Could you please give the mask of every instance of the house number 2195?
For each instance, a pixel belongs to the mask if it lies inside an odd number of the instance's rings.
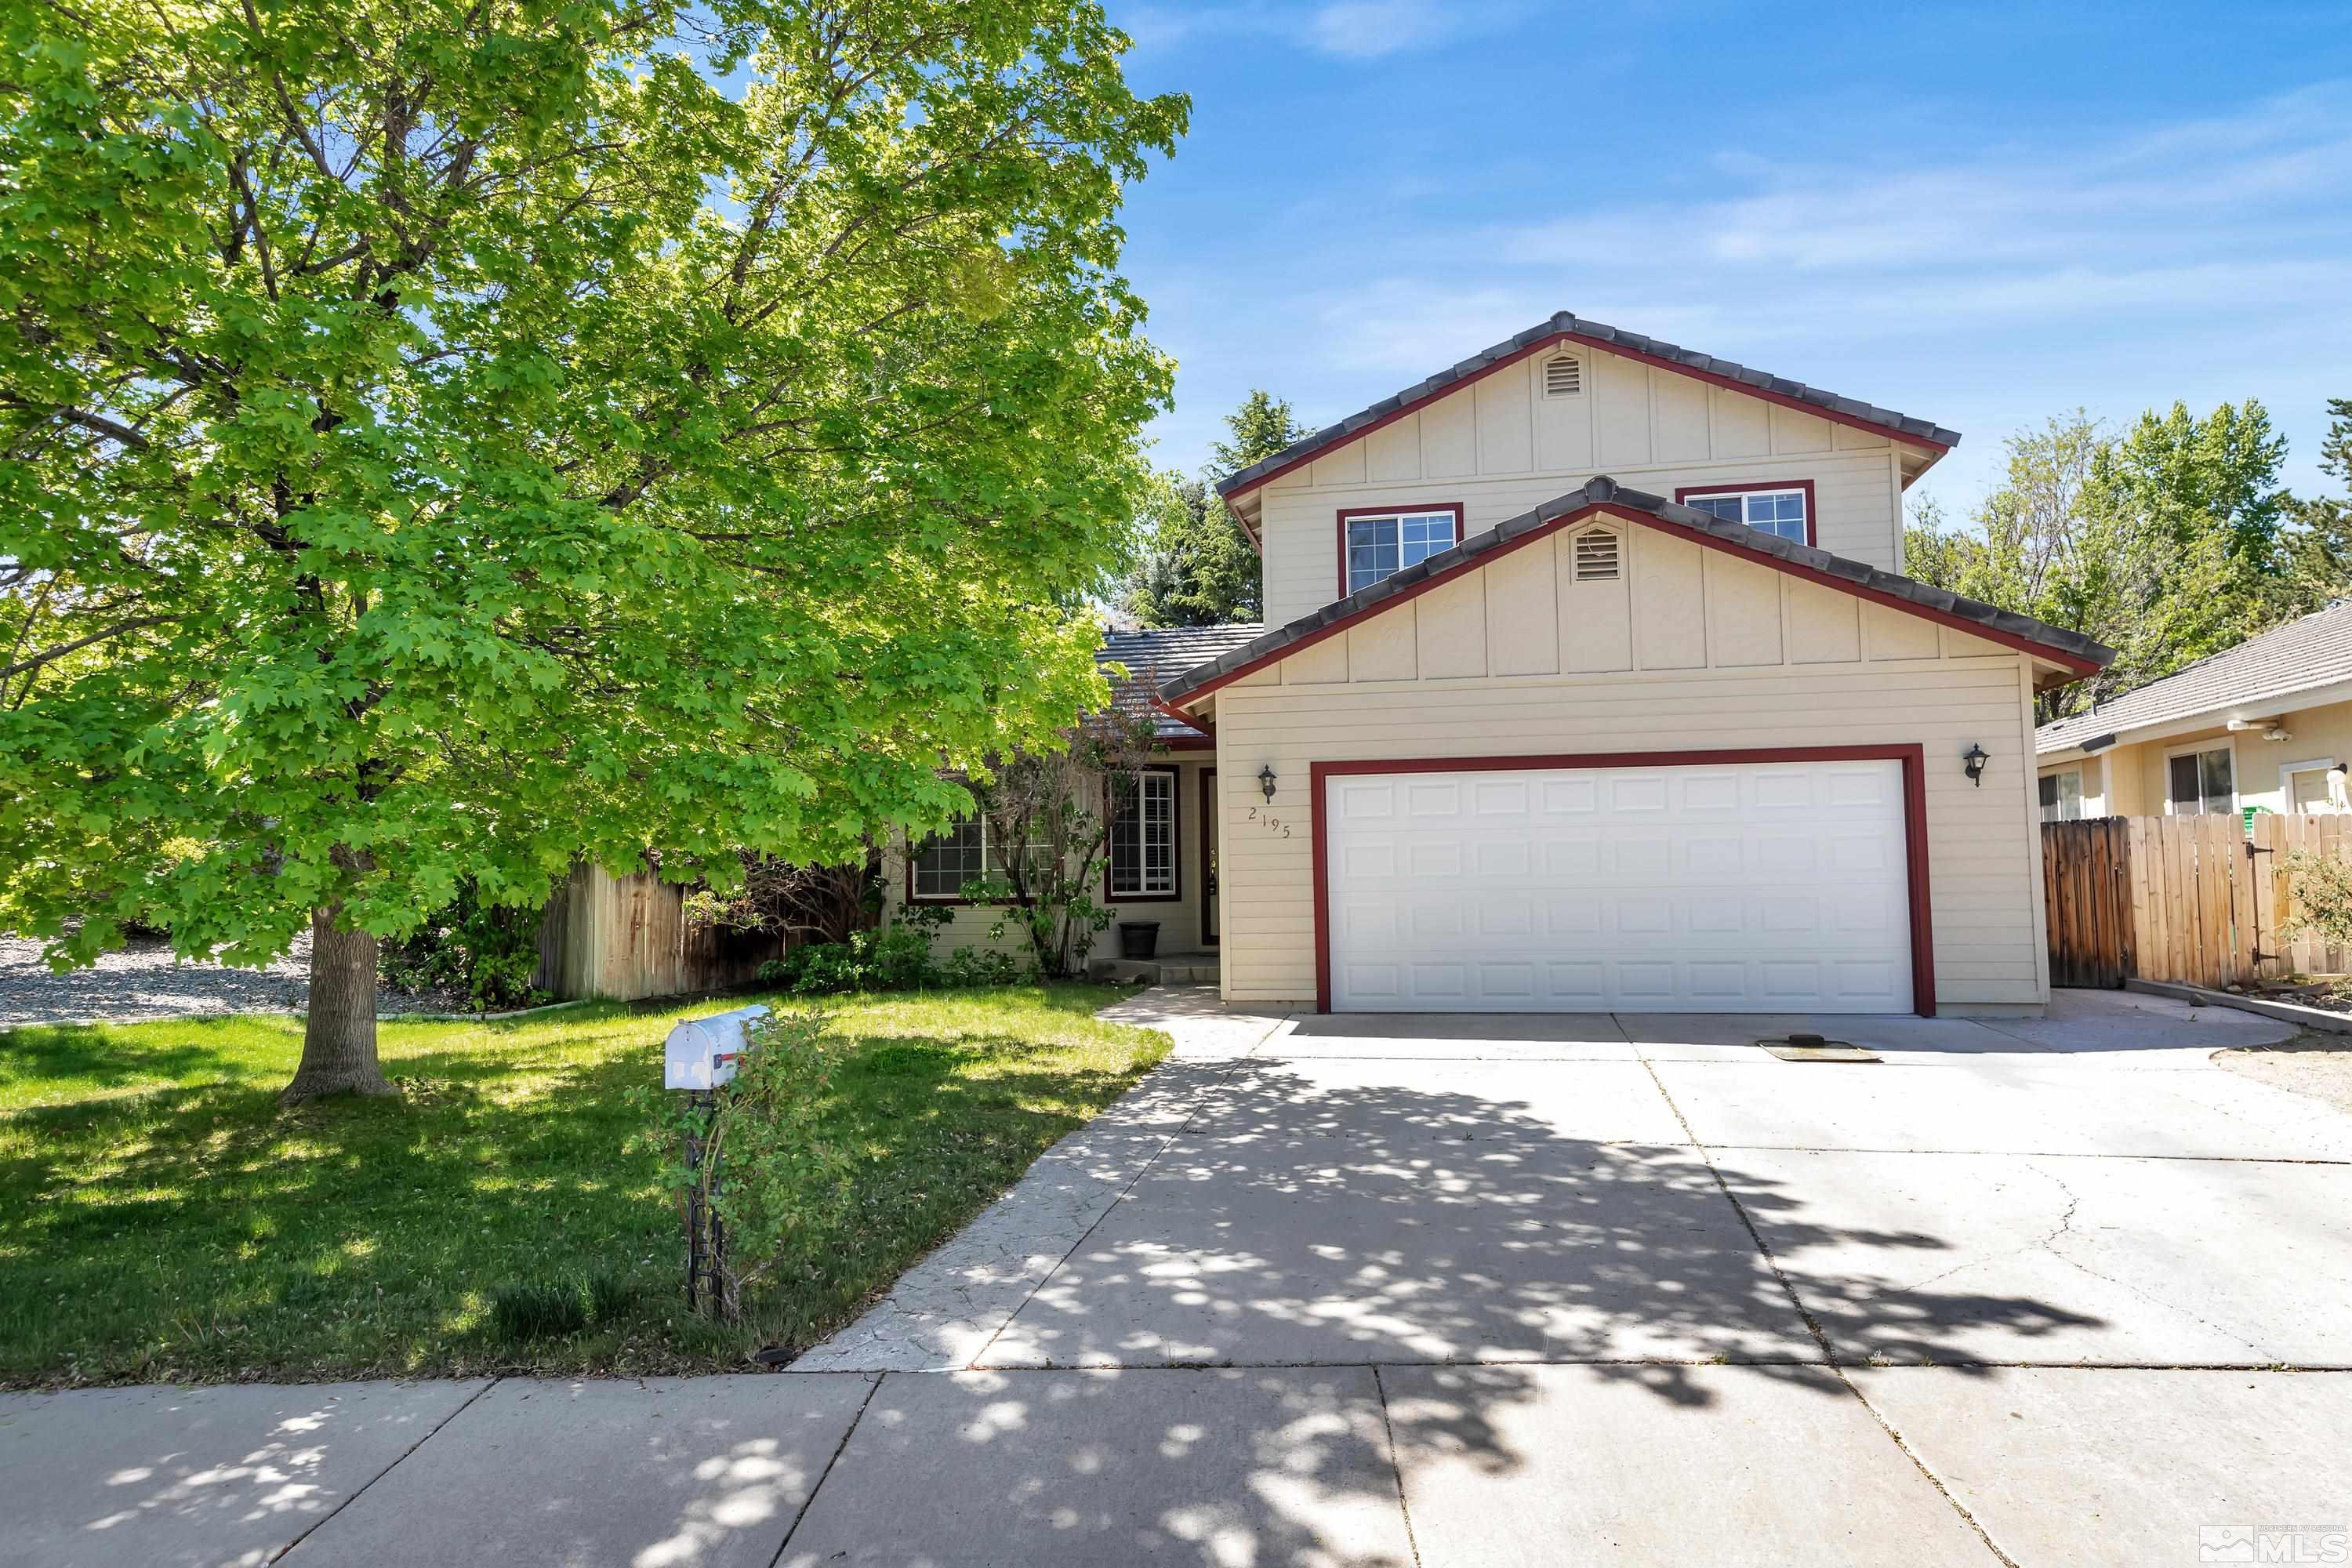
[[[1268,833],[1286,839],[1292,837],[1291,826],[1269,814],[1262,814],[1260,807],[1247,807],[1249,820],[1260,823]]]

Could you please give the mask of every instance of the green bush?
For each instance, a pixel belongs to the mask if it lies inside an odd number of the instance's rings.
[[[439,990],[458,993],[479,1012],[524,1006],[546,1000],[546,993],[533,987],[539,965],[538,940],[541,910],[484,905],[471,879],[462,883],[457,899],[435,914],[413,935],[397,942],[386,942],[380,951],[379,972],[384,984],[412,993]]]
[[[824,1128],[839,1045],[828,1037],[823,1013],[776,1014],[753,1022],[734,1077],[698,1108],[683,1097],[642,1087],[631,1092],[631,1101],[652,1117],[652,1137],[663,1153],[662,1181],[682,1202],[696,1194],[723,1223],[727,1244],[716,1315],[730,1322],[740,1317],[744,1290],[785,1263],[807,1257],[835,1231],[835,1221],[854,1201],[851,1180],[860,1159],[852,1142]],[[706,1158],[691,1169],[684,1158],[689,1133],[699,1140]]]
[[[2290,931],[2333,945],[2352,944],[2352,860],[2334,854],[2298,849],[2287,858],[2293,913]]]
[[[952,918],[945,909],[914,907],[890,926],[853,933],[847,942],[814,943],[797,948],[782,958],[765,962],[757,972],[761,983],[803,995],[1013,984],[1024,976],[1025,967],[1013,955],[959,947],[942,963],[931,952],[934,934]]]

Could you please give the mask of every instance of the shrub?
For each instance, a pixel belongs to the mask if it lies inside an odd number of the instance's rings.
[[[718,1314],[730,1321],[740,1316],[743,1290],[816,1243],[849,1203],[856,1156],[850,1142],[825,1130],[824,1121],[836,1053],[822,1013],[777,1014],[754,1023],[734,1079],[709,1095],[707,1109],[698,1109],[684,1097],[647,1089],[633,1094],[633,1102],[650,1112],[662,1155],[662,1179],[681,1203],[697,1193],[723,1223],[727,1242]],[[688,1169],[684,1152],[688,1132],[699,1133],[705,1156],[698,1169]]]
[[[484,1011],[522,1006],[546,1000],[546,994],[533,987],[539,965],[538,940],[541,912],[538,907],[521,908],[483,904],[472,879],[461,883],[457,897],[408,938],[382,946],[378,968],[384,984],[410,993],[441,990],[461,994],[474,1009]]]
[[[845,942],[811,943],[762,964],[757,973],[761,982],[801,995],[887,990],[915,990],[945,983],[944,972],[930,953],[934,933],[952,917],[944,909],[918,907],[905,910],[900,920],[889,926],[853,933]]]
[[[939,977],[940,984],[958,987],[1014,984],[1025,977],[1026,967],[1011,953],[961,946],[952,951],[940,967]]]
[[[2295,931],[2331,944],[2352,944],[2352,859],[2322,852],[2297,849],[2287,858]]]

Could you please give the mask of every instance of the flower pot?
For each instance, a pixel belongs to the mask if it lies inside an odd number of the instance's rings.
[[[1147,960],[1154,957],[1160,921],[1138,921],[1134,922],[1120,922],[1118,927],[1121,957],[1128,960]]]

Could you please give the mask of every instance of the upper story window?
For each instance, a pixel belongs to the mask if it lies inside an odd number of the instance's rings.
[[[2232,750],[2225,745],[2212,749],[2183,751],[2168,757],[2167,815],[2233,815],[2237,811]]]
[[[1177,879],[1177,773],[1171,769],[1150,769],[1113,775],[1110,781],[1110,822],[1108,838],[1108,892],[1115,899],[1173,899],[1179,896]]]
[[[1713,492],[1696,491],[1678,494],[1678,499],[1695,509],[1801,543],[1810,542],[1809,495],[1803,487]]]
[[[1343,595],[1356,593],[1459,542],[1460,515],[1458,507],[1436,510],[1342,513]]]

